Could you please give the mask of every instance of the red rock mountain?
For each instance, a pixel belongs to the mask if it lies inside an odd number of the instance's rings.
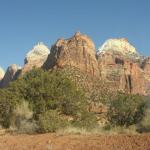
[[[52,67],[60,68],[64,68],[65,66],[69,66],[74,67],[80,70],[93,76],[97,76],[98,78],[99,74],[98,63],[96,59],[96,51],[95,46],[93,42],[88,36],[80,34],[80,32],[77,32],[74,36],[70,38],[65,40],[63,39],[58,40],[52,47],[51,50],[51,52],[46,62],[45,63],[44,68],[49,69],[54,68]]]
[[[79,32],[77,32],[74,36],[68,39],[60,39],[51,47],[50,54],[48,49],[46,46],[39,44],[33,48],[33,50],[27,54],[23,68],[21,71],[21,75],[29,71],[34,67],[41,67],[47,70],[55,68],[55,69],[60,68],[66,68],[68,67],[75,68],[83,74],[88,75],[94,79],[99,80],[103,80],[107,81],[109,88],[115,90],[121,90],[125,91],[129,93],[136,93],[144,95],[150,95],[150,58],[144,58],[139,55],[135,47],[128,42],[128,40],[123,38],[119,39],[112,39],[108,40],[100,47],[98,52],[97,52],[93,41],[86,35],[84,35]]]

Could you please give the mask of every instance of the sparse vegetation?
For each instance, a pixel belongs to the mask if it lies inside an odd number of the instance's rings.
[[[82,128],[89,130],[90,130],[96,127],[97,125],[97,121],[96,117],[93,113],[87,112],[83,112],[80,117],[73,121],[73,125],[77,127]]]
[[[48,110],[50,111],[45,112],[42,114],[40,114],[38,123],[39,127],[39,131],[42,132],[54,132],[58,129],[60,128],[64,128],[67,124],[67,120],[62,119],[57,111],[53,110]]]
[[[139,132],[150,132],[150,103],[149,99],[145,101],[147,102],[146,103],[144,116],[140,123],[139,122],[138,128]]]
[[[118,93],[118,94],[114,100],[112,101],[111,101],[108,112],[108,119],[110,123],[111,124],[115,126],[125,126],[127,127],[131,125],[139,123],[142,119],[144,115],[144,113],[145,103],[142,97],[137,95],[127,94],[122,93]]]
[[[92,133],[96,134],[99,133],[121,133],[133,131],[140,131],[139,128],[144,130],[149,131],[149,107],[144,107],[149,105],[145,103],[145,102],[141,96],[129,94],[121,93],[116,94],[111,92],[105,85],[104,87],[104,82],[98,82],[94,85],[92,87],[88,94],[86,93],[87,91],[78,86],[74,81],[67,77],[65,73],[58,70],[45,71],[41,69],[33,69],[33,70],[11,83],[9,87],[5,89],[0,89],[0,125],[4,128],[15,128],[18,132],[22,133],[45,132],[55,132],[59,131],[70,132],[77,132]],[[108,107],[107,118],[106,118],[109,122],[106,127],[103,127],[98,124],[97,114],[95,113],[89,112],[89,106],[91,102],[102,103]]]

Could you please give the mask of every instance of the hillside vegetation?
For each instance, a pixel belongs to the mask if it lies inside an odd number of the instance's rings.
[[[0,125],[4,128],[8,129],[13,128],[17,132],[23,133],[48,132],[57,132],[57,131],[69,129],[69,128],[84,129],[88,132],[92,131],[95,129],[99,129],[98,132],[101,132],[103,128],[103,130],[109,131],[117,127],[119,127],[127,129],[134,125],[136,126],[136,131],[142,132],[145,131],[149,131],[150,127],[149,121],[147,121],[149,118],[149,107],[148,100],[138,95],[124,94],[126,93],[119,92],[115,94],[104,87],[102,82],[98,82],[92,89],[91,91],[87,90],[83,86],[79,86],[76,82],[67,76],[65,72],[60,70],[55,70],[45,71],[41,69],[33,69],[33,70],[20,77],[9,85],[9,87],[0,90]],[[92,103],[101,103],[107,107],[107,112],[105,112],[105,118],[106,122],[102,128],[98,121],[98,114],[89,110]]]

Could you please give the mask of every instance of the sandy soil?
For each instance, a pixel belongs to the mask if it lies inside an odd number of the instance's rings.
[[[113,135],[109,136],[109,135],[105,136],[101,135],[91,135],[93,136],[87,135],[67,135],[47,134],[39,134],[37,135],[6,135],[0,136],[0,150],[150,150],[150,134],[134,135]]]

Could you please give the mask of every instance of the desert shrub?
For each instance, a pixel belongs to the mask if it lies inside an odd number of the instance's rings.
[[[139,129],[137,129],[141,132],[150,132],[150,109],[146,110],[144,118],[142,120],[139,125]]]
[[[1,88],[0,93],[0,125],[1,125],[5,128],[9,128],[11,124],[11,121],[13,117],[13,111],[16,107],[20,100],[11,92],[6,89],[4,89],[2,90]]]
[[[42,114],[40,114],[39,119],[38,125],[39,127],[39,131],[42,132],[54,132],[58,129],[60,128],[64,128],[67,124],[67,121],[63,120],[60,116],[57,111],[53,110],[48,110],[50,111],[47,111]]]
[[[141,132],[150,132],[150,102],[148,98],[146,101],[144,116],[140,123],[138,125],[138,131]]]
[[[37,121],[42,132],[55,131],[59,126],[63,126],[63,121],[60,116],[57,112],[58,112],[62,115],[68,115],[74,118],[80,118],[83,111],[86,112],[87,110],[87,102],[84,91],[80,88],[76,86],[76,85],[72,80],[68,78],[60,71],[53,70],[49,71],[45,71],[41,69],[33,69],[33,70],[20,77],[16,80],[11,83],[8,88],[1,90],[0,95],[0,124],[8,129],[11,126],[16,127],[20,131],[27,130],[29,127],[31,131],[35,126]],[[52,123],[51,120],[55,120]]]
[[[30,134],[35,133],[38,131],[38,127],[37,122],[31,119],[27,120],[25,119],[20,121],[19,128],[17,128],[16,132],[19,133],[26,133]]]
[[[36,131],[37,127],[37,126],[34,120],[32,119],[33,115],[33,111],[29,108],[29,105],[27,101],[23,100],[22,100],[20,104],[18,105],[17,106],[14,110],[13,113],[13,118],[11,120],[11,126],[12,126],[17,129],[18,132],[25,133],[31,133]]]
[[[95,115],[93,113],[89,112],[83,112],[80,117],[79,117],[75,120],[74,120],[72,124],[76,127],[84,128],[89,130],[95,128],[97,125],[97,119]]]
[[[137,126],[136,125],[132,125],[127,127],[123,126],[113,126],[109,124],[107,125],[103,128],[103,129],[106,134],[138,134],[137,130]]]
[[[112,102],[111,100],[110,106],[108,112],[108,118],[109,122],[113,125],[122,126],[127,126],[135,124],[141,121],[144,115],[144,111],[145,103],[142,98],[141,96],[129,94],[119,93],[118,94],[114,100]]]

